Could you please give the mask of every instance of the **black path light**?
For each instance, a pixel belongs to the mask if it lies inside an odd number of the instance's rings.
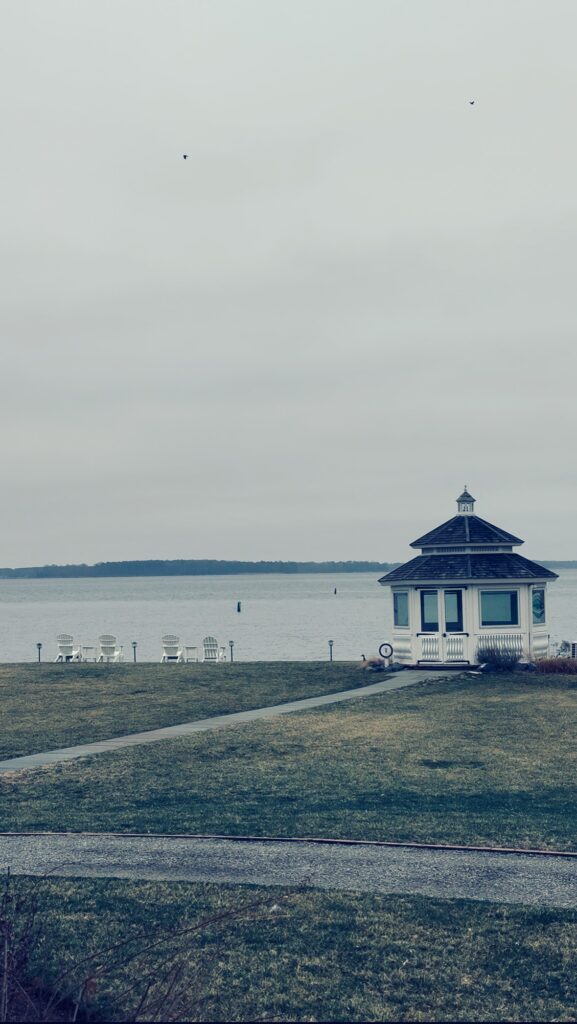
[[[136,641],[132,641],[133,657],[133,661],[136,665],[137,657],[136,653],[137,649],[137,643]]]
[[[333,650],[334,640],[330,640],[328,641],[329,649],[329,661],[332,662],[333,660]]]
[[[42,645],[41,641],[36,643],[37,651],[37,655],[38,663],[42,662],[41,661],[41,655]]]
[[[233,663],[234,661],[234,641],[230,639],[229,643],[230,653],[230,662]]]

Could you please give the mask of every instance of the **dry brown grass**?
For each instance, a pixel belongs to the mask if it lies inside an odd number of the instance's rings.
[[[0,759],[109,738],[122,734],[173,725],[218,714],[224,714],[367,685],[368,679],[354,665],[334,663],[241,663],[217,665],[147,665],[41,664],[0,666],[0,702],[3,728],[0,733]]]
[[[568,811],[577,801],[577,780],[574,736],[577,726],[577,689],[567,677],[520,676],[439,681],[376,697],[162,743],[55,766],[46,772],[25,774],[3,786],[0,825],[5,828],[110,830],[275,835],[315,835],[331,837],[454,842],[565,849],[577,847],[574,817]]]

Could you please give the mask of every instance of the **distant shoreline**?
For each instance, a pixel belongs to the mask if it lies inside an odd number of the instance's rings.
[[[71,565],[50,565],[0,569],[0,579],[102,578],[121,577],[189,576],[255,574],[301,574],[371,572],[387,572],[399,563],[360,561],[328,562],[239,561],[217,560],[144,560],[140,561],[105,562],[92,565],[79,564]]]
[[[0,579],[44,579],[133,577],[269,574],[328,574],[364,572],[385,573],[403,563],[395,562],[345,561],[338,562],[248,561],[209,560],[140,560],[136,561],[106,562],[94,564],[52,565],[12,568],[0,568]],[[544,560],[539,563],[549,568],[577,568],[577,560],[556,561]]]

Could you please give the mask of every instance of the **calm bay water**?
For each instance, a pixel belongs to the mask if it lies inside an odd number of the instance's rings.
[[[185,644],[201,646],[203,636],[212,635],[228,650],[228,641],[234,640],[236,660],[325,660],[328,656],[328,639],[333,639],[335,660],[358,660],[362,654],[375,654],[380,643],[391,637],[392,617],[390,590],[379,585],[377,573],[310,575],[268,575],[0,581],[0,662],[34,661],[37,641],[43,643],[43,660],[53,660],[57,654],[56,634],[70,632],[79,643],[96,645],[99,634],[112,632],[123,646],[126,661],[132,658],[131,641],[138,641],[138,661],[161,661],[161,635],[175,632]],[[577,570],[559,570],[559,580],[548,588],[548,618],[552,641],[577,639]],[[237,600],[242,602],[242,613],[236,613]]]

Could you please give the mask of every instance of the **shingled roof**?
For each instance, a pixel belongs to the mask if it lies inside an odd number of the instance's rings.
[[[507,544],[516,546],[524,543],[521,539],[489,523],[476,515],[466,515],[458,514],[452,518],[411,543],[411,547],[422,548],[432,546],[446,546],[466,544],[499,545]]]
[[[493,581],[497,579],[526,580],[541,579],[557,579],[557,574],[550,570],[515,553],[507,553],[482,554],[421,555],[394,569],[379,580],[381,584],[435,580],[460,580]]]

